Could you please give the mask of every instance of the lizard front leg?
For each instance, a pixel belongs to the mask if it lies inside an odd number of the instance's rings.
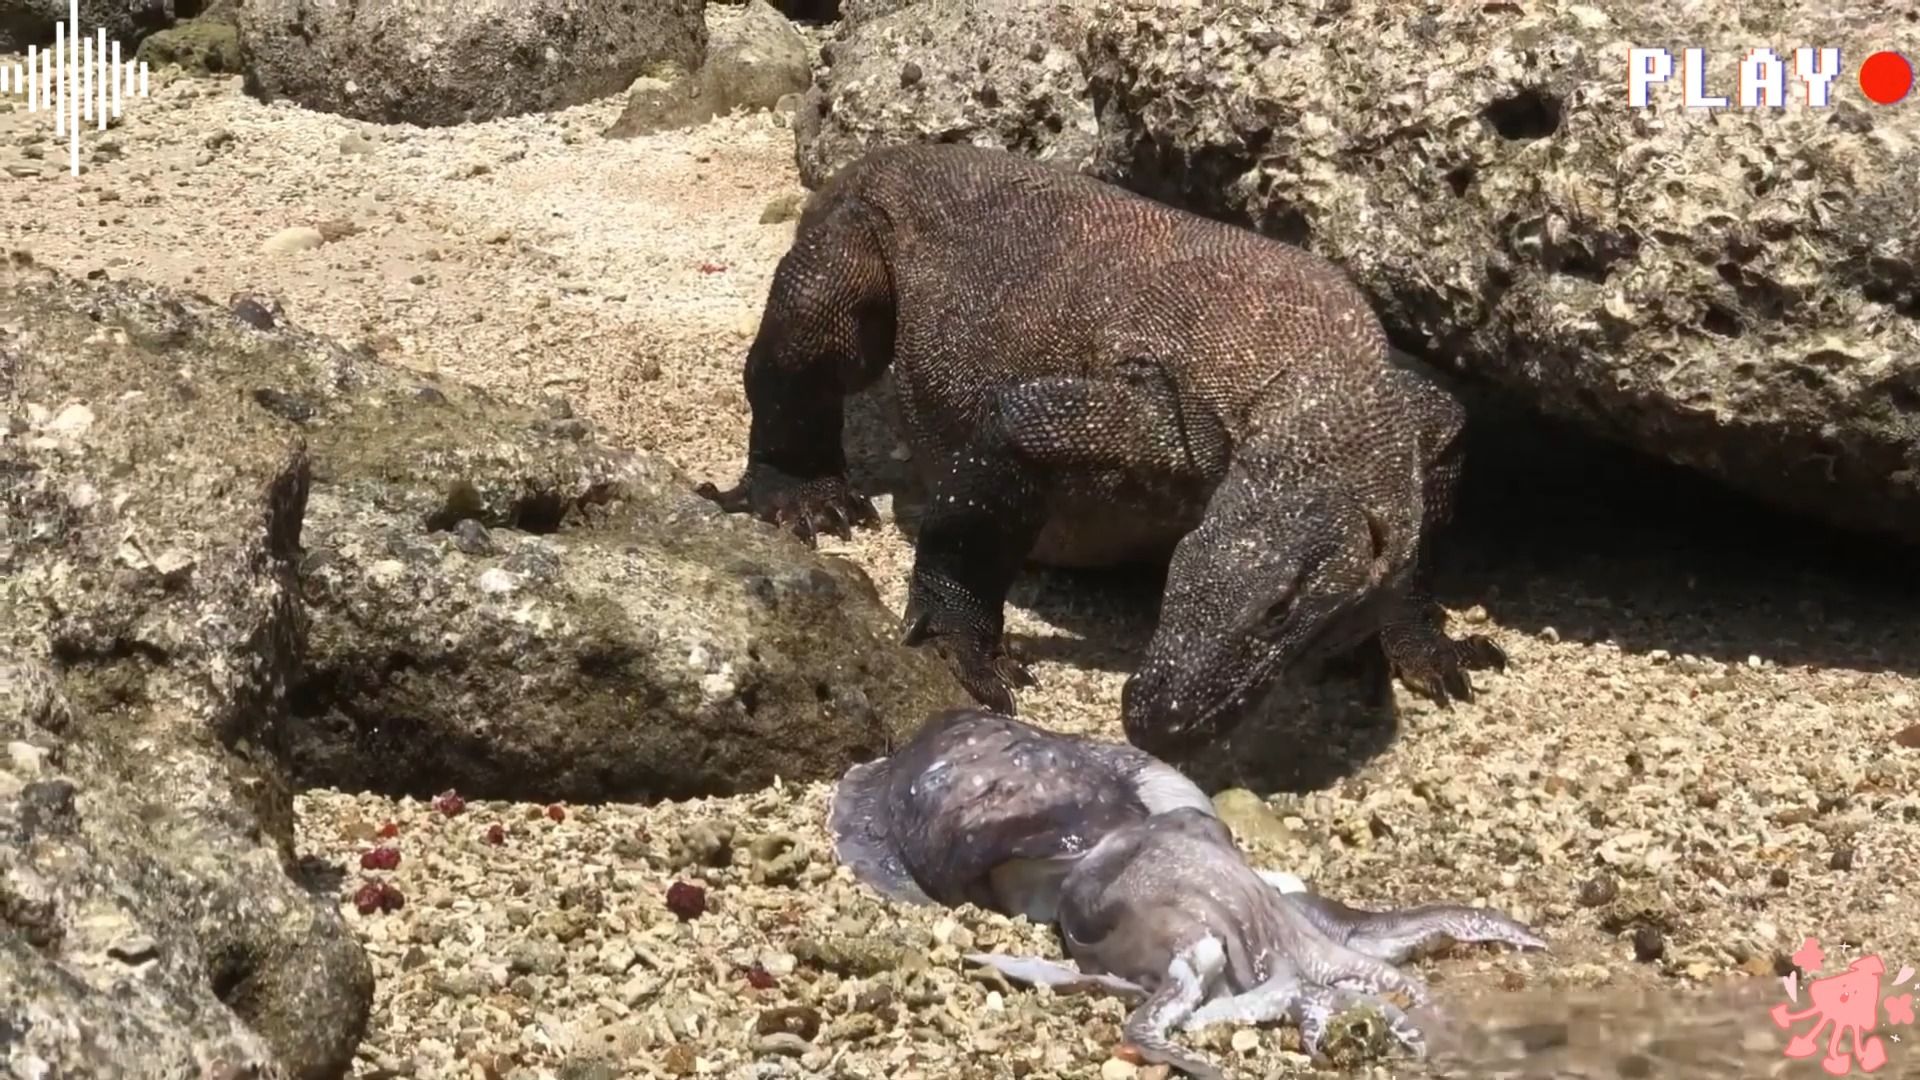
[[[884,258],[872,239],[858,203],[837,204],[800,236],[777,268],[763,317],[745,362],[743,380],[751,414],[746,470],[737,484],[724,492],[711,483],[701,483],[695,491],[730,512],[746,512],[791,530],[810,545],[821,531],[848,538],[851,526],[875,525],[879,519],[870,501],[849,485],[842,441],[844,398],[875,382],[892,359],[895,312]]]
[[[1429,588],[1429,554],[1434,535],[1451,521],[1464,455],[1461,435],[1466,416],[1457,401],[1427,378],[1403,369],[1393,376],[1418,425],[1423,460],[1421,540],[1410,579],[1385,613],[1378,639],[1390,672],[1415,692],[1446,706],[1454,697],[1467,702],[1473,699],[1472,670],[1505,670],[1507,657],[1491,638],[1476,633],[1456,640],[1445,632],[1446,610],[1434,600]]]
[[[1142,479],[1200,487],[1225,468],[1228,441],[1215,418],[1188,415],[1166,370],[1149,360],[1121,363],[1115,378],[1048,377],[997,390],[967,444],[940,461],[928,510],[922,521],[908,598],[903,641],[910,646],[941,639],[962,685],[983,705],[1014,716],[1013,688],[1034,685],[1030,672],[1003,647],[1004,606],[1007,594],[1046,522],[1050,484],[1065,474],[1121,471]]]
[[[963,687],[982,705],[1008,716],[1016,715],[1012,688],[1035,685],[1024,664],[1005,650],[1003,639],[1004,604],[1008,592],[1045,522],[1046,501],[1042,471],[1017,453],[997,427],[989,427],[958,451],[947,454],[919,532],[914,569],[909,585],[902,643],[911,647],[937,641]]]
[[[1445,610],[1420,583],[1408,588],[1390,610],[1379,631],[1379,641],[1391,672],[1412,690],[1444,706],[1456,699],[1472,702],[1474,692],[1469,670],[1505,670],[1506,654],[1490,637],[1472,633],[1458,640],[1445,632]]]

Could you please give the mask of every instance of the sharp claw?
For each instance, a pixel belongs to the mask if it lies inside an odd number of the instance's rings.
[[[846,517],[838,507],[828,506],[823,511],[821,516],[825,519],[828,529],[835,537],[844,541],[851,541],[850,525]]]
[[[1021,662],[1009,655],[1003,655],[994,661],[993,668],[996,675],[1002,681],[1012,686],[1027,688],[1037,686],[1037,680]]]
[[[697,496],[713,502],[729,513],[747,509],[747,501],[744,484],[724,491],[711,482],[702,482],[695,487],[694,492]]]
[[[1445,678],[1447,687],[1455,697],[1463,702],[1472,703],[1474,693],[1471,680],[1466,671],[1462,668],[1456,666],[1448,669]]]
[[[977,686],[972,689],[978,699],[991,710],[1006,716],[1016,716],[1016,706],[1012,694],[1000,686]]]
[[[1508,664],[1508,657],[1506,652],[1496,643],[1486,638],[1481,638],[1482,647],[1486,657],[1486,661],[1494,670],[1505,671]]]
[[[900,644],[907,647],[914,647],[923,643],[928,639],[931,620],[931,611],[923,608],[910,607],[903,622],[903,627]]]
[[[1321,1044],[1325,1027],[1324,1022],[1313,1019],[1306,1019],[1300,1022],[1299,1032],[1302,1052],[1318,1064],[1326,1064],[1329,1060]]]

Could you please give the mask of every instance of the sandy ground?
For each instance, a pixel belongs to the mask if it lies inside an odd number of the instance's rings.
[[[1920,965],[1920,752],[1894,740],[1920,717],[1920,624],[1911,598],[1828,574],[1794,554],[1734,556],[1722,534],[1691,543],[1652,523],[1605,535],[1541,520],[1527,535],[1484,533],[1449,565],[1445,597],[1510,651],[1511,670],[1481,677],[1479,700],[1442,711],[1399,692],[1391,722],[1341,690],[1297,711],[1295,727],[1249,730],[1220,755],[1222,774],[1290,788],[1236,821],[1262,862],[1291,868],[1347,901],[1381,905],[1448,899],[1498,905],[1552,939],[1549,955],[1467,951],[1421,964],[1437,988],[1502,994],[1459,1013],[1477,1031],[1509,1012],[1553,1016],[1517,1031],[1522,1061],[1472,1076],[1777,1075],[1785,1038],[1765,1017],[1804,938],[1818,937],[1829,974],[1864,954]],[[660,451],[696,479],[734,480],[749,423],[738,368],[792,224],[762,214],[799,193],[787,130],[766,113],[629,142],[600,139],[620,101],[451,131],[388,129],[246,100],[234,80],[168,81],[110,132],[86,134],[84,174],[71,178],[46,116],[0,111],[0,238],[66,270],[145,278],[222,297],[240,289],[280,296],[292,318],[407,363],[528,397],[558,394],[616,438]],[[409,900],[398,913],[349,917],[372,951],[381,987],[358,1075],[436,1078],[665,1076],[1132,1077],[1134,1067],[1109,1058],[1123,1010],[1114,1000],[1059,999],[995,985],[961,969],[959,951],[1054,947],[1032,927],[977,913],[887,910],[833,867],[822,828],[825,786],[680,805],[544,808],[474,803],[452,818],[417,802],[313,791],[301,799],[303,848],[345,868],[342,903],[363,878],[388,877]],[[1119,686],[1150,626],[1152,583],[1035,573],[1017,587],[1009,623],[1043,685],[1022,699],[1024,713],[1052,728],[1116,735]],[[1195,1039],[1245,1075],[1283,1075],[1307,1068],[1283,1028]],[[891,523],[842,545],[899,609],[912,549]],[[683,923],[664,900],[673,881],[704,883],[709,912]],[[883,437],[857,455],[873,489],[902,468]],[[1904,1028],[1882,1076],[1920,1071],[1920,1029]],[[1718,1012],[1643,993],[1728,984]],[[358,854],[381,841],[402,851],[396,871],[361,872]],[[272,237],[305,225],[329,238],[320,247],[275,252]],[[1321,753],[1331,731],[1368,761],[1351,770]],[[1347,1074],[1416,1075],[1399,1061]],[[1574,1010],[1575,991],[1609,1004]]]

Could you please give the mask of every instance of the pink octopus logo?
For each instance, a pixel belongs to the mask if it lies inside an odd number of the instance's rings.
[[[1831,1024],[1820,1066],[1831,1076],[1849,1076],[1857,1063],[1862,1074],[1875,1072],[1887,1063],[1886,1041],[1872,1033],[1880,1026],[1881,980],[1885,967],[1878,954],[1856,959],[1846,971],[1818,978],[1807,983],[1808,1009],[1792,1011],[1800,996],[1797,973],[1782,978],[1789,1000],[1771,1009],[1772,1022],[1784,1031],[1803,1019],[1814,1018],[1813,1027],[1790,1038],[1783,1054],[1790,1059],[1809,1058],[1821,1050],[1819,1035]],[[1884,998],[1888,1025],[1913,1025],[1913,994],[1909,992]],[[1816,938],[1808,937],[1792,958],[1801,971],[1818,971],[1825,958]],[[1914,975],[1912,966],[1903,966],[1891,984],[1897,988]],[[1889,1035],[1894,1042],[1900,1042],[1899,1034]]]

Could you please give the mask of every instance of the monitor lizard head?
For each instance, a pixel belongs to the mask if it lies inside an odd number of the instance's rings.
[[[1302,476],[1298,467],[1276,471],[1278,461],[1238,459],[1213,495],[1201,523],[1181,539],[1172,556],[1157,626],[1141,663],[1122,691],[1123,726],[1130,742],[1152,754],[1174,757],[1236,725],[1275,681],[1299,665],[1351,649],[1376,631],[1383,584],[1409,556],[1407,541],[1354,497]]]

